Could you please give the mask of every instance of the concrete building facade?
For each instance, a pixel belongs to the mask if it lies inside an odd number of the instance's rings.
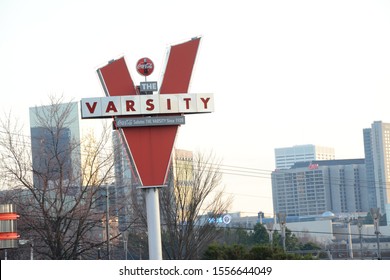
[[[330,211],[334,213],[363,212],[369,211],[367,195],[366,171],[364,159],[348,159],[346,160],[332,160],[301,162],[297,163],[289,169],[285,170],[275,170],[271,175],[272,181],[273,204],[275,213],[285,213],[289,216],[301,216],[320,215],[326,211]]]
[[[297,162],[301,162],[315,160],[328,160],[335,159],[335,153],[334,148],[318,146],[309,144],[311,145],[296,145],[291,147],[277,148],[274,150],[275,156],[275,169],[288,169],[292,166]]]

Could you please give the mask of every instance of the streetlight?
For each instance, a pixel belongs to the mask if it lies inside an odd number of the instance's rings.
[[[263,224],[264,213],[261,211],[259,212],[258,213],[258,223]]]
[[[21,239],[18,241],[20,245],[24,245],[28,243],[30,243],[30,260],[32,260],[35,258],[33,257],[34,251],[33,253],[34,249],[34,243],[32,239],[27,240],[23,239]]]
[[[286,218],[286,213],[277,213],[278,220],[278,224],[279,222],[281,228],[282,238],[283,251],[286,252],[286,238],[285,234]]]
[[[99,246],[98,250],[98,254],[97,259],[100,260],[101,260],[101,253],[100,252],[101,248]]]
[[[379,238],[379,233],[380,235],[379,228],[379,224],[380,212],[380,208],[371,208],[370,211],[374,221],[375,232],[377,241],[377,255],[378,259],[381,259],[380,243]]]

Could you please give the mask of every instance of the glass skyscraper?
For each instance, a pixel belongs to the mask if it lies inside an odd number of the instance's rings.
[[[390,123],[384,123],[381,121],[376,121],[372,123],[371,128],[367,128],[363,130],[366,163],[367,169],[367,179],[369,184],[370,206],[380,208],[381,214],[385,214],[387,209],[387,221],[389,225],[390,215],[390,141]]]
[[[34,183],[35,187],[40,188],[57,180],[63,180],[72,181],[72,184],[77,185],[78,179],[74,176],[75,166],[79,166],[81,161],[80,148],[79,113],[77,102],[51,105],[46,106],[32,107],[29,109],[31,138],[31,144],[33,175]]]

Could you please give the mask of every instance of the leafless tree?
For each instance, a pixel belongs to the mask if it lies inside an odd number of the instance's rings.
[[[108,189],[107,185],[113,183],[113,159],[110,138],[110,129],[102,129],[102,134],[97,138],[89,136],[83,139],[74,139],[68,129],[76,121],[72,115],[75,103],[63,103],[62,98],[51,97],[49,106],[35,108],[34,117],[34,126],[39,128],[39,133],[31,135],[31,138],[23,134],[19,125],[13,121],[11,115],[1,119],[0,124],[1,133],[0,138],[1,152],[0,163],[1,177],[11,190],[7,201],[16,204],[20,217],[19,224],[19,230],[23,238],[33,240],[35,256],[45,259],[67,259],[92,258],[97,252],[97,247],[103,247],[106,241],[104,235],[105,209],[98,208],[106,194],[103,190]]]
[[[160,189],[159,193],[160,201],[160,208],[162,228],[162,239],[163,255],[164,259],[198,259],[209,244],[219,236],[221,231],[215,222],[217,217],[219,217],[227,211],[231,203],[231,197],[224,196],[224,190],[221,186],[221,180],[220,163],[212,153],[206,155],[199,152],[195,153],[179,150],[175,150],[171,168],[168,177],[168,185]],[[145,211],[140,209],[140,204],[135,202],[139,217],[143,219],[145,227],[146,219]],[[140,202],[138,194],[136,201]],[[139,232],[138,235],[143,236]]]

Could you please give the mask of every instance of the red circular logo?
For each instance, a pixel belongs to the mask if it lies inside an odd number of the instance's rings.
[[[139,59],[136,65],[137,72],[141,75],[145,76],[149,76],[153,72],[154,68],[154,64],[153,61],[146,57]]]

